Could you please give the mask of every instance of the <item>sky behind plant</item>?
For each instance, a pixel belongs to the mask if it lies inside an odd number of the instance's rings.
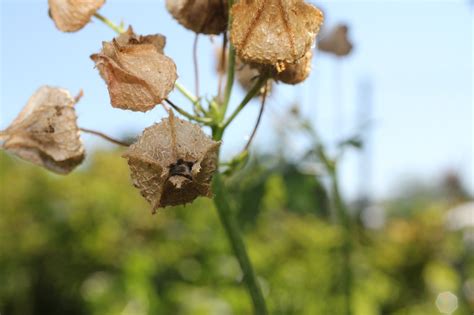
[[[313,62],[313,73],[304,84],[293,87],[280,84],[269,98],[267,110],[254,147],[267,150],[274,148],[279,139],[275,134],[275,127],[282,124],[286,109],[297,101],[302,107],[302,113],[314,122],[324,138],[331,142],[353,134],[364,120],[359,118],[357,113],[371,103],[369,142],[370,158],[366,158],[370,171],[360,175],[360,154],[353,152],[348,154],[342,170],[345,191],[353,197],[361,182],[378,197],[391,193],[404,178],[417,177],[430,181],[438,180],[448,169],[459,172],[470,189],[474,192],[473,145],[473,93],[472,86],[473,60],[473,10],[468,1],[344,1],[312,1],[325,11],[325,26],[329,29],[338,23],[348,23],[355,48],[353,54],[343,61],[318,52]],[[44,84],[67,88],[74,94],[82,88],[86,94],[77,106],[80,126],[100,130],[115,136],[136,134],[166,114],[159,106],[147,113],[135,113],[113,109],[109,104],[107,89],[88,56],[100,49],[102,40],[109,40],[116,34],[97,20],[76,33],[61,33],[47,16],[47,0],[1,0],[0,129],[5,128],[15,117],[36,89]],[[166,11],[162,0],[120,1],[108,0],[99,12],[113,21],[123,20],[141,34],[161,33],[167,36],[166,52],[178,65],[179,81],[194,90],[191,49],[194,35],[176,23]],[[229,130],[224,142],[224,157],[240,151],[255,121],[258,108],[257,103],[249,105]],[[201,36],[199,49],[202,93],[209,98],[217,90],[217,80],[214,74],[214,47],[208,38]],[[296,136],[286,147],[286,152],[300,152],[305,143],[301,136]],[[102,141],[85,136],[88,148],[105,145]],[[173,93],[170,98],[184,107],[190,107],[180,95]],[[244,94],[238,86],[233,99],[235,104]]]

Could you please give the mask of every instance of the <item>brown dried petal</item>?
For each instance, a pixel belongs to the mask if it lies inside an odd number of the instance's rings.
[[[345,56],[349,54],[352,50],[353,46],[351,42],[349,41],[348,36],[348,27],[345,25],[339,25],[333,29],[328,35],[323,37],[318,43],[319,50],[326,52],[331,53],[337,56]]]
[[[227,0],[166,0],[166,6],[168,10],[177,21],[186,28],[198,33],[209,34],[219,34],[225,31],[227,26]]]
[[[154,212],[157,208],[184,204],[192,201],[199,196],[212,197],[211,184],[212,177],[217,168],[217,153],[220,143],[214,141],[204,134],[198,125],[172,117],[164,119],[159,123],[147,128],[136,142],[132,144],[123,156],[128,159],[128,163],[131,171],[131,176],[134,186],[138,188],[143,196],[152,206]],[[170,127],[174,125],[174,133]]]
[[[67,90],[44,86],[38,89],[18,116],[6,130],[1,133],[1,137],[4,141],[3,148],[26,160],[60,174],[67,174],[84,160],[84,148],[79,137],[79,129],[77,125],[77,118],[74,107],[75,102]]]
[[[166,41],[165,37],[161,35],[136,36],[131,28],[126,32],[110,42],[104,42],[102,51],[91,56],[108,87],[112,106],[118,108],[146,112],[163,101],[171,91],[177,78],[176,66],[172,59],[164,55],[163,51]]]
[[[310,49],[305,55],[305,56],[293,64],[289,64],[285,65],[285,70],[279,73],[275,70],[275,79],[282,82],[289,84],[297,84],[305,80],[309,75],[311,71],[312,52]]]
[[[58,29],[64,32],[72,32],[77,31],[85,26],[100,7],[104,4],[105,0],[48,0],[50,12],[50,15]]]
[[[232,18],[231,41],[234,46],[239,57],[246,62],[276,65],[280,63],[291,64],[302,58],[312,45],[323,21],[323,15],[321,11],[312,5],[306,3],[302,0],[242,0],[233,6],[231,12]]]

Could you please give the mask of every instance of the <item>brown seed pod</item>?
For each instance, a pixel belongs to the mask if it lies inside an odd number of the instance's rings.
[[[50,16],[58,29],[64,32],[72,32],[77,31],[84,27],[89,22],[91,18],[102,5],[104,4],[105,0],[48,0]]]
[[[159,123],[145,129],[143,133],[134,144],[130,146],[123,156],[128,159],[128,163],[131,171],[131,176],[134,186],[138,188],[143,196],[152,206],[153,214],[157,208],[185,204],[192,201],[199,196],[212,197],[211,184],[212,177],[217,168],[217,154],[220,143],[214,141],[204,134],[199,126],[186,121],[181,120],[171,115]]]
[[[328,35],[323,37],[318,43],[318,49],[325,52],[333,54],[340,57],[348,55],[352,50],[353,46],[351,42],[349,41],[348,36],[348,26],[342,24],[335,27]]]
[[[232,7],[231,12],[232,18],[231,41],[235,48],[238,55],[244,62],[266,64],[277,66],[283,63],[291,64],[302,58],[312,45],[323,21],[323,15],[321,11],[312,5],[306,3],[302,0],[242,0]]]
[[[84,148],[79,136],[79,129],[76,122],[77,118],[74,107],[75,101],[67,90],[47,86],[43,86],[32,95],[27,104],[17,117],[7,129],[0,132],[0,139],[4,140],[3,148],[28,161],[60,174],[67,174],[83,161],[85,155]]]
[[[281,72],[275,71],[274,78],[279,81],[289,84],[297,84],[305,80],[309,75],[311,71],[312,51],[313,50],[309,50],[303,58],[299,59],[296,63],[292,64],[285,65],[285,69]]]
[[[168,10],[177,21],[186,28],[198,33],[209,34],[219,34],[225,31],[227,26],[227,0],[166,0],[166,6]]]
[[[136,36],[131,27],[126,32],[109,42],[103,42],[103,48],[100,53],[91,55],[91,58],[95,63],[108,88],[112,106],[118,108],[144,112],[150,110],[163,101],[173,89],[177,77],[176,66],[172,59],[164,55],[163,50],[167,39],[161,35]]]

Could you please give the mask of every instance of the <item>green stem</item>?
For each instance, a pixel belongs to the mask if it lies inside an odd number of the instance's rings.
[[[209,124],[213,121],[210,119],[205,117],[201,117],[193,115],[187,112],[178,106],[176,105],[168,99],[165,99],[166,102],[175,110],[182,115],[191,120],[205,124]]]
[[[216,208],[221,222],[225,230],[239,264],[243,273],[243,279],[247,287],[253,303],[255,315],[264,315],[268,314],[264,298],[260,287],[256,277],[243,240],[234,217],[230,206],[228,197],[226,196],[221,174],[215,174],[213,182],[213,187],[215,195],[214,202]]]
[[[125,29],[121,26],[117,25],[110,20],[100,14],[96,12],[94,15],[96,18],[108,26],[118,34],[125,32]]]
[[[204,113],[204,109],[202,107],[200,103],[199,98],[192,94],[188,89],[178,82],[176,80],[175,85],[175,86],[179,92],[189,100],[193,105],[198,112],[203,113]]]
[[[232,91],[234,81],[235,73],[235,50],[232,44],[230,42],[229,44],[229,48],[227,62],[228,60],[227,69],[227,77],[225,89],[224,93],[224,97],[222,106],[221,115],[221,119],[224,119],[230,100],[230,98]]]
[[[258,80],[254,86],[252,88],[247,94],[242,101],[235,110],[223,124],[223,128],[225,129],[235,118],[240,112],[249,102],[260,90],[264,85],[269,77],[262,75]]]
[[[220,111],[221,116],[220,117],[221,121],[224,120],[229,103],[234,81],[235,71],[235,51],[234,47],[230,41],[229,44],[227,63],[227,76],[226,85],[224,93],[224,97],[221,112]],[[229,13],[234,3],[234,0],[227,0],[228,8],[228,18],[227,31],[230,34],[232,23],[232,15]]]
[[[337,175],[337,169],[335,164],[330,172],[333,201],[333,205],[339,222],[343,228],[343,241],[341,249],[342,259],[342,282],[344,297],[345,315],[351,315],[352,313],[351,307],[352,295],[352,280],[353,278],[351,264],[352,249],[351,234],[351,226],[348,212],[340,193]]]

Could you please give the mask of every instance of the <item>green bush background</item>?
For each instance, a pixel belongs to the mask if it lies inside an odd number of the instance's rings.
[[[86,166],[68,176],[60,177],[1,153],[0,272],[0,311],[1,315],[58,314],[251,314],[251,303],[241,279],[241,274],[210,200],[199,199],[191,205],[165,209],[152,216],[148,205],[130,184],[128,169],[119,152],[99,151],[90,156]],[[233,203],[272,314],[338,314],[342,313],[341,262],[340,256],[341,230],[331,222],[329,204],[324,187],[315,177],[303,174],[293,164],[281,160],[275,167],[255,160],[231,184]],[[463,200],[446,198],[441,194],[415,194],[405,198],[394,198],[384,203],[388,215],[384,228],[379,230],[368,230],[359,225],[353,236],[355,246],[354,263],[353,313],[359,315],[392,314],[439,314],[435,305],[436,295],[449,290],[458,296],[460,306],[454,314],[473,314],[473,303],[463,293],[463,283],[474,274],[474,262],[462,238],[462,233],[447,232],[444,227],[444,216],[447,209]]]

